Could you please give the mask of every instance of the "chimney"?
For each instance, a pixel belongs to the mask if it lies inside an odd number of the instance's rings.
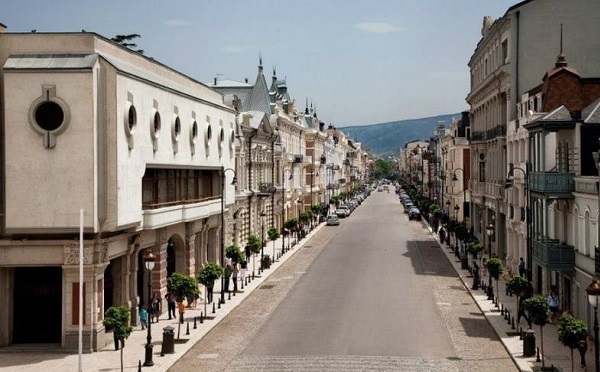
[[[245,83],[248,83],[249,79],[247,78],[245,78]]]
[[[217,83],[217,79],[215,76],[214,80],[214,84],[216,87]]]

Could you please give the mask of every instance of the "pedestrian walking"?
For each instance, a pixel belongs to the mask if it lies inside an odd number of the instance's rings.
[[[550,309],[550,315],[549,319],[551,324],[555,324],[556,319],[559,311],[559,296],[557,292],[557,288],[555,285],[551,285],[551,290],[547,297],[547,303]]]
[[[140,316],[141,329],[144,330],[147,328],[148,322],[148,313],[146,309],[146,306],[142,306],[139,316]]]
[[[240,263],[240,272],[241,278],[240,278],[243,284],[245,281],[246,274],[247,268],[247,260],[246,262],[245,260]]]
[[[173,318],[171,317],[176,318],[176,300],[174,295],[170,292],[169,292],[165,295],[166,301],[167,299],[168,311],[168,319],[170,320]]]
[[[225,266],[224,275],[224,288],[223,288],[225,292],[229,292],[229,289],[230,277],[232,273],[232,271],[231,262],[228,260]]]
[[[232,265],[232,272],[233,290],[235,292],[237,292],[238,288],[238,280],[237,282],[239,270],[238,266],[236,262],[233,262]]]
[[[155,292],[152,299],[151,304],[151,309],[150,313],[151,317],[150,321],[152,322],[155,318],[155,322],[158,322],[160,314],[160,306],[161,302],[160,300],[160,296],[158,292]]]
[[[523,257],[520,257],[519,263],[518,264],[518,268],[519,276],[523,278],[525,277],[526,273],[525,263]]]
[[[526,316],[525,308],[523,304],[527,299],[532,297],[533,295],[533,289],[530,283],[521,293],[519,296],[517,316],[517,324],[521,323],[520,322],[520,319],[523,317],[527,323],[529,328],[531,328],[531,321],[527,315]]]

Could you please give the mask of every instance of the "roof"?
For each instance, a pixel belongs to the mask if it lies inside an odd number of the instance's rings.
[[[600,124],[600,98],[582,110],[582,118],[585,124],[589,123]]]
[[[98,61],[98,54],[94,53],[89,54],[32,54],[28,55],[20,54],[10,55],[4,65],[4,69],[92,69]]]

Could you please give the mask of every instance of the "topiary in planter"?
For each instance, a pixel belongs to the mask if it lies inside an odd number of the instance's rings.
[[[234,262],[237,263],[241,262],[244,258],[244,256],[242,252],[240,247],[238,245],[232,244],[226,248],[225,254],[225,258],[226,257],[230,259]]]
[[[527,299],[522,303],[526,311],[531,322],[539,326],[540,326],[540,335],[542,368],[544,369],[545,365],[543,335],[543,327],[547,324],[549,309],[546,299],[544,296],[539,295],[534,297]]]
[[[585,321],[575,318],[571,315],[563,315],[559,318],[557,331],[559,342],[570,349],[571,363],[571,370],[574,371],[574,366],[573,349],[579,349],[586,347],[587,326]],[[582,365],[585,365],[585,359],[582,357]]]
[[[213,287],[215,280],[219,279],[223,275],[223,271],[224,271],[222,266],[213,262],[209,262],[204,264],[198,275],[197,280],[203,285],[207,287]]]
[[[467,250],[467,252],[471,254],[474,257],[472,258],[477,258],[478,253],[482,251],[483,249],[483,245],[482,243],[473,241],[473,242],[468,243]]]

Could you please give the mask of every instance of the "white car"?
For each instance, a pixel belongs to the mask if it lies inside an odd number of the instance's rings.
[[[340,206],[336,209],[335,213],[338,217],[343,218],[345,218],[349,216],[351,212],[350,209],[346,206]]]

